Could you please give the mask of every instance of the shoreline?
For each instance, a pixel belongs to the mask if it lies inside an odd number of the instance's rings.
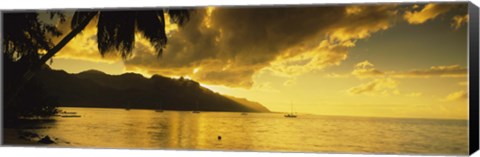
[[[18,129],[10,128],[4,128],[3,130],[3,134],[2,145],[7,146],[34,146],[49,145],[47,144],[39,142],[45,137],[49,135],[40,135],[34,132],[30,131],[23,131],[23,132]]]

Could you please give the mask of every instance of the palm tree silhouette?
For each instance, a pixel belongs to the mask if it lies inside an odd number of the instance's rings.
[[[131,54],[135,40],[135,32],[137,31],[143,34],[144,37],[149,40],[160,56],[167,43],[167,37],[165,31],[165,14],[168,14],[172,22],[181,25],[188,21],[191,10],[185,9],[174,10],[172,9],[166,10],[150,11],[143,11],[139,10],[127,11],[77,11],[72,18],[71,25],[72,30],[55,45],[56,46],[44,48],[47,51],[45,55],[36,57],[40,59],[30,62],[31,66],[25,71],[22,78],[13,92],[7,100],[7,105],[11,104],[13,100],[23,88],[41,68],[41,67],[57,53],[70,41],[83,30],[95,16],[98,16],[97,35],[98,48],[101,54],[103,55],[108,52],[119,52],[124,59]],[[39,52],[23,51],[16,51],[15,53],[36,54]],[[8,48],[10,44],[4,42],[5,48]],[[9,20],[4,22],[8,25]],[[18,34],[15,36],[22,36],[22,34]],[[6,32],[8,32],[7,27],[6,25]]]
[[[164,13],[168,14],[172,22],[182,25],[189,19],[190,10],[184,10],[172,10],[150,11],[77,11],[72,18],[72,24],[71,22],[72,31],[67,35],[50,51],[40,59],[40,63],[43,64],[52,57],[72,39],[85,28],[94,16],[98,16],[97,35],[98,49],[102,55],[113,50],[121,53],[122,57],[127,57],[131,52],[133,48],[135,39],[135,30],[140,32],[152,43],[160,56],[167,42],[167,37],[165,31],[165,18]]]
[[[19,116],[34,116],[32,115],[44,116],[56,113],[56,102],[52,97],[45,92],[41,83],[37,80],[33,80],[25,83],[25,90],[19,92],[12,98],[12,95],[18,86],[23,74],[34,64],[36,64],[41,56],[38,50],[49,50],[53,45],[52,41],[48,38],[44,37],[48,34],[59,37],[62,33],[52,24],[47,24],[41,23],[37,20],[39,15],[35,12],[26,12],[22,13],[6,13],[2,16],[4,21],[6,21],[3,25],[4,31],[2,32],[3,56],[3,88],[5,92],[3,94],[4,98],[11,98],[13,99],[4,99],[9,101],[15,99],[15,106],[5,105],[4,110],[9,111],[4,114],[5,123],[11,123],[12,118]],[[59,17],[60,21],[65,21],[64,15],[57,12],[50,12],[50,18]]]

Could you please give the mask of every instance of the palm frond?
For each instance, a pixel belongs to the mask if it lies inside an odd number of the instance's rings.
[[[139,32],[141,32],[144,37],[149,40],[156,50],[158,55],[161,55],[165,46],[167,42],[167,38],[165,30],[165,18],[163,14],[163,11],[138,11],[136,15],[136,25]]]
[[[2,34],[4,48],[3,53],[12,59],[17,60],[21,58],[34,61],[39,59],[38,51],[41,49],[48,50],[53,44],[50,40],[46,38],[46,33],[54,33],[52,34],[61,33],[51,25],[43,24],[38,21],[38,13],[30,12],[28,13],[7,13],[3,14],[4,21],[9,21],[4,24],[4,34]]]
[[[189,20],[190,16],[190,12],[193,10],[185,9],[170,9],[172,10],[167,10],[167,12],[169,15],[172,22],[175,23],[179,24],[181,26],[186,23]]]
[[[98,49],[102,55],[113,50],[119,51],[124,59],[128,57],[133,49],[135,38],[134,39],[135,19],[135,14],[132,14],[132,12],[124,11],[123,12],[117,11],[104,11],[99,13],[99,20],[97,28],[97,35]]]
[[[62,23],[66,21],[66,17],[64,13],[60,11],[47,11],[50,15],[50,19],[52,19],[56,17],[58,17],[60,22]]]
[[[72,18],[71,25],[70,25],[72,30],[73,29],[74,29],[79,26],[82,22],[88,18],[90,14],[95,14],[99,12],[93,11],[76,11],[73,16]]]

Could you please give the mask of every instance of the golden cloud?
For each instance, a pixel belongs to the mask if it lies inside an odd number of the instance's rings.
[[[330,73],[323,75],[328,78],[347,78],[350,76],[347,74],[343,74],[333,73]]]
[[[359,78],[364,78],[368,77],[381,76],[385,75],[385,73],[376,69],[375,69],[373,64],[366,60],[365,61],[358,63],[355,65],[354,69],[351,74]]]
[[[467,99],[468,97],[468,95],[466,91],[465,90],[461,90],[461,91],[454,92],[448,95],[444,98],[444,101],[462,101]]]
[[[280,76],[292,77],[316,70],[321,70],[327,67],[338,65],[347,58],[349,48],[355,46],[355,41],[369,37],[373,33],[389,28],[396,13],[394,5],[365,5],[353,10],[341,6],[313,7],[241,8],[211,8],[197,9],[186,24],[178,30],[171,32],[168,45],[162,57],[158,59],[146,52],[139,50],[135,50],[135,56],[125,62],[125,66],[131,70],[145,68],[148,73],[172,76],[188,76],[195,80],[208,84],[250,88],[254,83],[252,77],[262,71],[270,71]]]
[[[324,40],[316,47],[312,49],[303,49],[301,54],[295,56],[279,57],[275,61],[271,62],[269,66],[261,70],[267,70],[272,72],[278,76],[289,77],[293,77],[297,76],[313,71],[322,69],[326,67],[334,65],[338,65],[347,58],[348,48],[341,45],[336,45],[331,43],[327,40]],[[299,51],[297,49],[292,51]]]
[[[456,5],[448,4],[431,3],[426,5],[419,11],[406,11],[403,17],[409,24],[421,24],[427,21],[435,18],[440,15],[449,11],[453,8],[457,6]]]
[[[386,76],[400,78],[410,78],[414,77],[421,78],[428,78],[433,76],[448,77],[466,77],[467,73],[467,69],[458,65],[436,66],[432,66],[428,69],[419,70],[401,71],[382,71],[375,68],[373,64],[366,60],[355,65],[354,69],[351,74],[359,78],[376,77],[382,77]]]
[[[357,6],[352,6],[346,7],[346,16],[342,18],[342,20],[337,23],[333,24],[333,29],[329,30],[326,34],[328,35],[330,40],[342,42],[345,46],[353,47],[355,43],[351,40],[363,39],[369,37],[373,33],[390,28],[392,26],[394,18],[397,14],[395,7],[396,5],[369,6],[367,5],[359,5]]]
[[[390,75],[394,75],[396,77],[429,77],[433,76],[448,77],[466,77],[467,73],[467,69],[458,65],[450,65],[446,66],[433,66],[429,68],[431,69],[421,70],[413,70],[406,72],[394,72]]]
[[[451,26],[455,29],[457,30],[458,29],[465,24],[468,23],[468,14],[462,16],[458,15],[453,17],[452,20]]]
[[[378,78],[371,81],[352,88],[347,91],[352,94],[359,94],[378,95],[376,94],[387,95],[393,94],[397,95],[400,94],[399,90],[397,89],[398,83],[397,81],[387,77],[385,78]]]
[[[163,55],[158,59],[150,44],[142,38],[137,38],[132,56],[125,61],[126,71],[138,72],[147,75],[158,74],[168,76],[185,76],[206,84],[248,88],[254,86],[253,77],[265,71],[269,71],[279,76],[290,77],[295,77],[309,72],[322,70],[328,67],[339,65],[348,58],[348,51],[355,46],[357,40],[368,38],[372,34],[392,27],[397,13],[397,5],[353,5],[349,6],[297,7],[241,8],[198,8],[191,16],[189,21],[183,27],[179,28],[174,25],[167,25],[169,41]],[[96,41],[96,19],[94,19],[83,32],[70,42],[55,58],[66,58],[83,59],[98,62],[108,62],[117,61],[122,58],[114,53],[103,57],[98,53]],[[352,74],[358,77],[367,76],[378,76],[389,73],[374,69],[373,64],[370,66],[356,67]],[[64,27],[69,31],[69,25]],[[423,72],[418,70],[419,75]],[[426,9],[431,10],[431,6]]]

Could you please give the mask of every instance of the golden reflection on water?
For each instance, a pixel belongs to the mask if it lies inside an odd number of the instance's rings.
[[[163,149],[235,150],[246,151],[277,151],[300,152],[337,152],[360,153],[371,152],[375,153],[428,154],[466,154],[468,150],[467,121],[463,120],[432,120],[410,119],[374,118],[342,117],[307,115],[302,115],[297,118],[284,118],[282,114],[266,113],[250,113],[246,116],[236,112],[203,112],[199,113],[171,111],[157,112],[150,110],[134,110],[91,108],[62,108],[65,110],[78,113],[82,118],[65,118],[57,117],[55,123],[45,123],[42,127],[30,130],[40,134],[52,136],[59,139],[57,145],[71,147],[119,148]],[[222,136],[221,141],[216,138]]]

